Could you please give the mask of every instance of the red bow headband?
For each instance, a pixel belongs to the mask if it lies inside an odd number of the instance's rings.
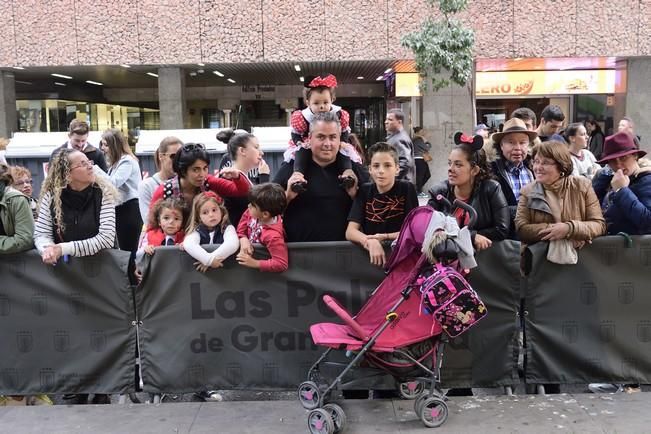
[[[337,85],[337,81],[335,75],[329,74],[324,77],[318,76],[312,79],[306,86],[310,88],[321,87],[335,88]]]
[[[220,205],[223,201],[223,199],[213,191],[206,191],[202,193],[204,194],[203,195],[207,197],[216,200]]]

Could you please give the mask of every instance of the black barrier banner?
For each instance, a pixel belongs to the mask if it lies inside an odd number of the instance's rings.
[[[71,393],[113,393],[134,391],[135,327],[130,323],[133,319],[133,302],[126,274],[129,253],[115,250],[101,252],[94,257],[70,258],[67,263],[62,261],[53,267],[44,264],[35,250],[26,253],[2,256],[0,260],[0,346],[2,353],[0,360],[0,394]]]
[[[479,267],[472,270],[468,278],[469,282],[487,306],[488,315],[466,333],[453,340],[447,345],[444,355],[444,364],[442,370],[442,382],[445,387],[489,387],[515,385],[519,383],[517,368],[518,344],[517,335],[520,328],[517,319],[520,302],[519,242],[508,240],[493,244],[491,248],[477,253],[476,258]]]
[[[526,380],[531,383],[553,383],[632,382],[648,384],[651,380],[651,289],[649,282],[651,267],[651,236],[633,237],[633,245],[629,248],[622,236],[597,238],[592,244],[579,251],[579,262],[575,265],[557,265],[546,260],[546,243],[539,243],[530,247],[534,266],[528,278],[525,305],[528,312],[525,323],[528,346]]]
[[[314,346],[309,331],[310,324],[321,322],[340,322],[321,300],[322,294],[331,293],[353,314],[357,313],[371,292],[385,277],[381,269],[370,265],[367,252],[349,243],[298,243],[290,245],[289,270],[281,274],[271,274],[243,268],[230,259],[222,268],[202,274],[195,270],[190,256],[172,247],[158,249],[145,273],[145,280],[139,289],[141,354],[145,390],[151,392],[190,392],[207,388],[226,389],[249,388],[291,388],[305,380],[307,371],[325,349]],[[446,351],[443,371],[454,373],[445,377],[448,384],[513,384],[512,337],[514,333],[517,292],[513,288],[517,267],[502,267],[505,255],[513,255],[517,248],[507,243],[498,243],[478,258],[489,265],[473,271],[473,282],[487,289],[479,291],[488,303],[489,314],[465,340],[455,340]],[[375,377],[372,382],[376,388],[394,387],[393,379]],[[342,351],[334,361],[347,361]],[[491,275],[482,275],[482,269]]]

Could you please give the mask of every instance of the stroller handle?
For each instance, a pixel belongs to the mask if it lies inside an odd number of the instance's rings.
[[[456,198],[453,204],[454,208],[460,208],[465,210],[469,213],[470,217],[470,218],[469,222],[467,226],[470,230],[473,227],[477,220],[477,213],[475,209],[473,207],[466,203],[457,199]]]
[[[451,204],[447,198],[440,194],[435,197],[436,201],[437,201],[443,205],[444,211],[447,214],[451,214],[455,208],[460,208],[466,210],[469,214],[470,218],[468,226],[469,229],[473,227],[476,222],[477,218],[477,213],[475,209],[471,206],[464,202],[457,199]]]

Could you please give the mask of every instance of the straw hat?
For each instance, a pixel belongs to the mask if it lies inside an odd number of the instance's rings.
[[[535,131],[529,131],[526,127],[525,123],[520,119],[516,118],[512,118],[507,121],[504,125],[502,132],[495,133],[490,137],[496,145],[499,145],[504,137],[508,134],[515,133],[523,133],[528,135],[531,142],[539,136]]]

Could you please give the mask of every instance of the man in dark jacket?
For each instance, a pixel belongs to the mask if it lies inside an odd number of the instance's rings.
[[[272,181],[279,184],[286,190],[288,204],[283,217],[287,242],[344,241],[348,220],[348,216],[359,185],[368,181],[368,172],[360,165],[353,162],[352,168],[357,178],[354,186],[345,191],[340,186],[339,172],[336,159],[343,158],[339,151],[341,144],[340,136],[341,128],[338,116],[332,112],[316,113],[310,127],[310,141],[312,156],[304,174],[294,172],[293,161],[283,164]],[[298,181],[306,181],[307,190],[299,195],[288,187]]]
[[[62,149],[68,148],[75,149],[84,153],[87,157],[91,161],[105,172],[108,172],[107,164],[103,153],[98,149],[87,142],[89,131],[89,126],[86,122],[75,119],[70,123],[68,136],[69,140],[64,144],[53,151],[50,157],[50,162],[54,155]]]
[[[403,179],[416,184],[416,173],[414,157],[414,146],[409,135],[405,132],[403,124],[405,117],[404,113],[398,109],[392,109],[388,111],[385,121],[385,127],[388,134],[386,140],[391,145],[395,148],[399,158],[399,170],[398,179]]]
[[[509,206],[510,222],[509,239],[518,239],[515,232],[514,221],[521,189],[526,185],[534,180],[534,176],[528,165],[528,150],[531,142],[537,138],[537,132],[529,131],[523,121],[515,117],[505,123],[503,132],[493,134],[492,139],[499,158],[491,163],[491,170],[499,183]]]

